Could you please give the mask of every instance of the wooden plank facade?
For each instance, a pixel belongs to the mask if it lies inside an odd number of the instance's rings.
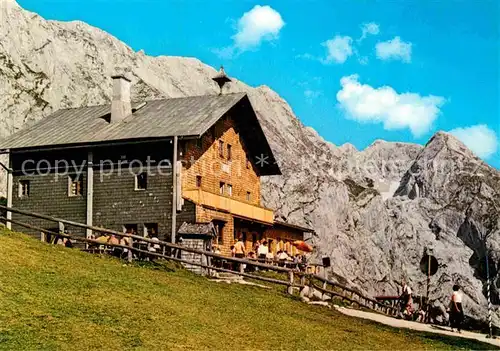
[[[239,132],[238,119],[233,116],[238,111],[231,111],[222,118],[204,135],[200,139],[185,141],[182,147],[184,153],[181,157],[183,166],[182,173],[182,194],[184,198],[196,204],[196,221],[201,223],[214,222],[218,231],[218,236],[215,242],[223,254],[229,255],[231,247],[239,237],[243,238],[247,252],[252,251],[253,246],[256,241],[265,239],[270,241],[270,250],[274,253],[281,249],[292,255],[299,253],[291,243],[296,240],[303,240],[306,228],[292,227],[282,224],[274,224],[274,210],[261,206],[261,188],[258,159],[252,158],[245,145],[245,141]]]

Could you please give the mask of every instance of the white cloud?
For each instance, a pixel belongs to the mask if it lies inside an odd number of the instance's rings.
[[[407,63],[411,62],[412,48],[412,44],[409,42],[403,42],[398,35],[394,39],[384,42],[380,42],[376,44],[376,54],[379,59],[384,60],[400,60]]]
[[[371,23],[365,23],[361,25],[362,35],[358,40],[358,41],[362,41],[363,40],[370,35],[378,35],[380,32],[380,28],[378,24],[373,22],[369,22]]]
[[[486,159],[494,155],[497,151],[499,146],[499,142],[496,133],[486,125],[482,124],[461,128],[457,128],[450,131],[449,133],[455,136],[461,141],[472,151],[481,158]]]
[[[318,58],[309,53],[305,53],[303,54],[299,54],[295,55],[295,58],[301,59],[312,60],[317,60]]]
[[[325,59],[322,59],[322,62],[327,64],[334,62],[339,63],[343,63],[353,54],[352,43],[352,38],[348,36],[343,36],[337,35],[332,39],[328,40],[321,44],[327,48],[327,55]]]
[[[257,5],[244,14],[238,21],[237,26],[238,31],[232,38],[234,41],[234,46],[238,48],[242,51],[258,47],[262,41],[271,41],[277,39],[280,31],[285,24],[279,12],[278,12],[269,6],[263,6]]]
[[[362,65],[367,65],[369,61],[369,58],[365,56],[359,56],[358,54],[358,62]]]
[[[312,103],[314,100],[322,95],[322,92],[318,90],[307,89],[304,91],[304,95],[308,103]]]
[[[434,96],[421,96],[416,93],[398,93],[392,87],[386,86],[375,88],[369,85],[360,83],[358,75],[344,76],[340,81],[342,88],[337,94],[337,99],[340,105],[345,111],[348,117],[360,122],[369,123],[382,123],[385,129],[389,130],[410,129],[413,135],[417,137],[421,136],[430,130],[434,121],[440,113],[440,107],[445,101],[444,97]]]
[[[233,58],[235,54],[235,51],[234,47],[230,46],[229,46],[219,49],[220,48],[215,48],[211,50],[212,52],[222,59],[226,59],[225,60]]]

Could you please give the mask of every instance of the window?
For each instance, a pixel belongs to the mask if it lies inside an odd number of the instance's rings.
[[[28,197],[30,194],[30,181],[28,180],[20,180],[19,183],[19,197]]]
[[[232,196],[232,185],[230,184],[227,185],[228,195],[231,196]]]
[[[224,156],[224,142],[221,140],[219,140],[219,155],[222,159]]]
[[[230,160],[232,159],[232,155],[231,150],[232,152],[232,146],[229,144],[227,144],[227,159]]]
[[[188,146],[188,142],[186,141],[179,143],[179,152],[181,157],[186,155],[187,154]]]
[[[251,192],[247,191],[246,194],[246,201],[251,201]]]
[[[125,224],[123,227],[123,232],[126,233],[132,234],[136,235],[137,234],[137,230],[138,226],[137,224]]]
[[[83,181],[80,175],[73,174],[75,175],[69,175],[68,180],[68,195],[71,196],[81,196],[82,194],[83,185]]]
[[[222,245],[224,242],[223,238],[224,228],[225,223],[221,221],[213,221],[214,225],[217,235],[217,239],[216,237],[217,243],[217,245]]]
[[[196,186],[197,188],[201,188],[202,184],[202,176],[198,176],[200,175],[196,176]]]
[[[220,191],[220,195],[224,195],[225,191],[225,184],[224,182],[220,182],[220,186],[219,191]]]
[[[150,238],[155,237],[155,236],[158,237],[158,223],[145,223],[144,226],[144,234],[145,238],[146,236]]]
[[[147,188],[148,177],[146,172],[142,172],[135,175],[135,190],[146,190]]]
[[[202,149],[203,145],[203,137],[199,137],[201,138],[196,139],[196,144],[197,148]]]
[[[276,253],[275,241],[272,240],[274,239],[269,239],[269,238],[267,239],[269,251],[270,252],[274,254]]]

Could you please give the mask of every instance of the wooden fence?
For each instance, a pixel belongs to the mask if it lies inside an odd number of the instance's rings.
[[[364,295],[360,292],[315,274],[312,274],[289,268],[272,265],[254,260],[229,257],[207,251],[190,248],[174,243],[158,240],[154,240],[136,235],[84,224],[37,213],[12,208],[0,205],[0,209],[13,213],[57,223],[59,231],[57,232],[38,227],[28,223],[13,219],[9,219],[5,216],[0,216],[1,220],[57,237],[65,238],[85,244],[85,247],[94,246],[98,247],[102,246],[119,249],[127,253],[126,258],[130,263],[134,258],[134,253],[138,257],[143,256],[168,260],[202,268],[204,274],[214,276],[216,272],[228,273],[269,283],[286,286],[289,294],[308,286],[322,293],[324,297],[341,300],[345,303],[391,315],[399,313],[395,307],[384,304]],[[121,238],[127,238],[128,245],[104,242],[79,235],[74,235],[67,232],[67,226],[79,228],[88,229],[96,233],[111,235]],[[283,280],[245,272],[245,267],[257,267],[261,271],[270,271],[287,276]],[[198,254],[201,258],[199,262],[179,258],[182,251]],[[138,243],[145,243],[160,246],[159,252],[152,252],[133,245]],[[223,268],[214,264],[215,261],[226,261],[232,264],[233,269]]]

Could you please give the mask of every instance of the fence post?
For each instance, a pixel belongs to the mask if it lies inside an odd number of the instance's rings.
[[[290,286],[289,284],[287,291],[288,289],[288,294],[293,295],[294,276],[294,275],[293,271],[290,271],[289,274],[289,280]]]
[[[204,265],[208,265],[207,258],[207,256],[203,253],[200,258],[200,263]],[[210,274],[210,271],[203,267],[201,267],[200,266],[202,275],[204,275],[204,271],[206,270],[208,275]]]
[[[210,267],[211,267],[212,259],[212,257],[211,256],[207,256],[206,263],[207,261],[207,266],[209,267],[208,270],[208,275],[211,276],[212,276],[213,273]]]
[[[9,169],[7,169],[7,207],[11,208],[13,204],[13,181],[12,160],[12,156],[13,155],[9,154]],[[6,228],[10,230],[12,229],[12,222],[9,221],[12,219],[12,212],[7,210],[6,215]]]
[[[65,226],[64,228],[64,223],[60,222],[58,222],[58,231],[60,234],[64,234]],[[56,241],[53,243],[56,244],[58,243],[59,238],[56,238]],[[64,238],[62,237],[60,237],[63,241],[64,243]]]
[[[133,246],[133,238],[131,237],[130,236],[128,242],[129,244],[128,255],[127,259],[129,263],[132,262],[133,258],[133,250],[132,252]]]

